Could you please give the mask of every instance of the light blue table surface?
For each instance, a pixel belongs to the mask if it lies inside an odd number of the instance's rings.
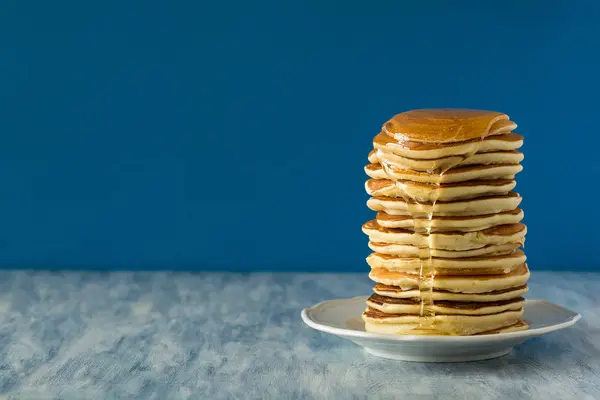
[[[503,358],[464,364],[421,364],[384,360],[367,355],[362,349],[348,341],[309,329],[300,319],[301,309],[323,300],[369,294],[372,284],[365,273],[360,275],[253,273],[249,274],[153,272],[67,272],[1,271],[0,276],[0,398],[33,399],[217,399],[253,398],[294,399],[309,398],[342,399],[382,398],[397,399],[600,399],[600,273],[533,272],[528,297],[546,299],[583,313],[583,319],[571,328],[528,341]]]

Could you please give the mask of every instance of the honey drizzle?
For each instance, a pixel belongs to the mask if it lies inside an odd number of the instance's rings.
[[[386,176],[393,182],[397,192],[396,196],[400,195],[407,204],[407,210],[413,221],[413,231],[423,236],[426,240],[418,242],[420,265],[418,283],[419,289],[420,311],[419,323],[414,329],[419,331],[419,334],[440,334],[440,329],[435,327],[435,313],[433,295],[434,284],[436,272],[433,263],[432,250],[435,245],[431,232],[435,210],[435,206],[439,198],[442,176],[449,170],[459,165],[478,152],[486,136],[482,135],[474,148],[468,153],[457,155],[458,161],[437,171],[433,170],[427,171],[430,175],[437,174],[438,178],[432,185],[436,187],[432,190],[431,207],[427,208],[429,204],[420,201],[407,195],[402,182],[395,178],[391,171],[394,167],[394,163],[389,161],[382,157],[383,152],[380,148],[376,150],[376,155]],[[447,335],[460,335],[462,332],[442,332]],[[417,222],[423,220],[422,215],[425,214],[424,225]]]

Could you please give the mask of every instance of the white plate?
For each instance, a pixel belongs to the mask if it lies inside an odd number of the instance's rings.
[[[325,301],[302,311],[302,318],[305,323],[314,329],[340,336],[350,340],[362,347],[369,353],[376,356],[398,360],[424,362],[457,362],[481,360],[503,356],[510,352],[512,348],[528,339],[571,326],[581,318],[580,314],[543,300],[525,300],[524,318],[529,324],[529,329],[523,331],[475,336],[436,336],[398,335],[371,333],[365,331],[361,315],[364,310],[367,296],[349,299]]]

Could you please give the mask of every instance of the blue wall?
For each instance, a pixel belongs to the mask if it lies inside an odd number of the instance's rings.
[[[509,113],[525,137],[525,171],[517,177],[529,230],[526,250],[533,268],[600,269],[599,208],[588,201],[600,184],[599,71],[599,8],[594,1],[480,1],[381,2],[367,6],[365,2],[238,2],[90,2],[4,1],[0,15],[0,133],[0,172],[1,192],[0,267],[149,268],[366,271],[367,242],[360,225],[374,215],[365,207],[363,168],[373,135],[390,115],[412,108],[449,106],[492,109]]]

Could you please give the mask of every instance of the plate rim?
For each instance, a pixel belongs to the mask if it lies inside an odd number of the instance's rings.
[[[409,342],[413,341],[426,342],[464,342],[466,341],[475,343],[480,342],[500,341],[514,339],[525,339],[542,335],[569,327],[573,325],[582,318],[581,314],[546,300],[538,299],[526,299],[525,304],[525,308],[529,304],[544,304],[561,309],[570,314],[574,314],[570,319],[561,323],[539,328],[525,330],[521,331],[500,333],[488,335],[464,336],[447,336],[439,335],[435,336],[413,335],[399,335],[380,333],[365,332],[352,329],[333,327],[321,324],[313,319],[310,314],[328,303],[362,299],[366,300],[369,296],[355,296],[355,297],[343,299],[331,299],[320,302],[311,307],[302,309],[301,317],[305,324],[316,330],[340,336],[365,339],[370,339],[401,342]]]

